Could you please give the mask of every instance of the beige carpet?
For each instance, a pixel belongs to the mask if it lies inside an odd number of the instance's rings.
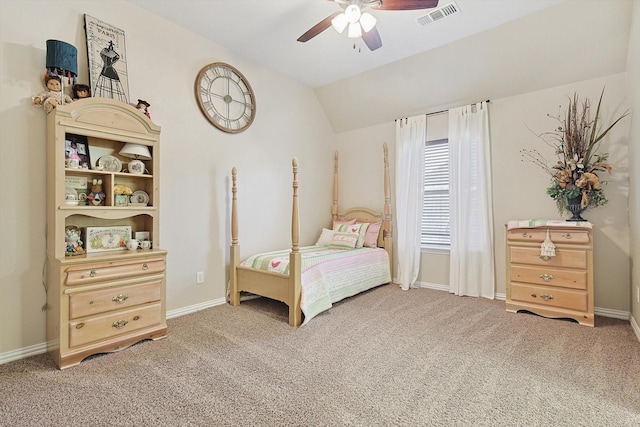
[[[76,367],[60,372],[46,354],[0,365],[0,426],[338,426],[342,425],[373,426],[640,426],[640,346],[628,322],[598,317],[594,329],[567,321],[546,319],[526,313],[512,314],[504,311],[504,302],[456,297],[441,291],[415,289],[405,292],[390,284],[342,302],[298,330],[287,326],[285,306],[261,298],[243,303],[240,307],[220,306],[169,321],[169,335],[165,340],[144,342],[117,353],[91,357]]]

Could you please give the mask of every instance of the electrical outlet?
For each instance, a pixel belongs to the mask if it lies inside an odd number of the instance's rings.
[[[196,273],[196,282],[197,284],[201,284],[204,283],[204,272],[202,271]]]

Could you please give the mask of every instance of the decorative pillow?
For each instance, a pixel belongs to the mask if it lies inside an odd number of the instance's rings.
[[[354,219],[350,220],[334,220],[333,223],[333,229],[334,231],[338,229],[339,226],[344,224],[348,224],[350,225],[355,223],[357,221]]]
[[[328,247],[331,249],[344,249],[346,250],[355,248],[358,238],[358,234],[356,233],[335,231],[331,242]]]
[[[382,223],[380,221],[375,223],[370,223],[366,231],[364,242],[364,247],[377,248],[377,242],[380,228]]]
[[[356,224],[343,224],[338,227],[338,231],[343,232],[349,232],[358,234],[358,239],[355,248],[362,248],[364,243],[367,228],[370,223],[358,223]]]
[[[330,229],[323,228],[320,236],[318,240],[315,245],[318,246],[329,246],[333,238],[334,232],[333,230],[328,230]]]

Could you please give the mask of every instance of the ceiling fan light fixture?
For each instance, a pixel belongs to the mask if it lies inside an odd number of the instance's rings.
[[[349,26],[348,34],[348,38],[358,38],[362,36],[362,31],[360,23],[356,22],[354,23],[350,23]]]
[[[343,32],[348,24],[349,23],[345,14],[341,13],[335,17],[331,20],[331,23],[334,29],[339,33],[343,33]]]
[[[365,33],[366,33],[372,30],[375,26],[377,22],[376,18],[372,15],[368,13],[364,12],[361,16],[359,21]]]
[[[356,5],[350,5],[346,8],[344,13],[347,19],[350,24],[354,24],[358,22],[361,16],[361,12],[359,7]]]

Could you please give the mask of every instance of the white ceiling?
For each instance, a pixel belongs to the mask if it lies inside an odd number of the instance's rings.
[[[425,26],[418,25],[417,20],[430,10],[410,11],[368,11],[378,19],[377,27],[383,42],[383,47],[371,53],[359,38],[355,41],[329,28],[305,44],[295,40],[311,27],[341,7],[328,0],[128,0],[136,5],[192,31],[245,57],[260,65],[269,67],[313,88],[318,88],[444,45],[561,3],[568,0],[455,0],[460,12]],[[440,7],[454,0],[440,0]]]

